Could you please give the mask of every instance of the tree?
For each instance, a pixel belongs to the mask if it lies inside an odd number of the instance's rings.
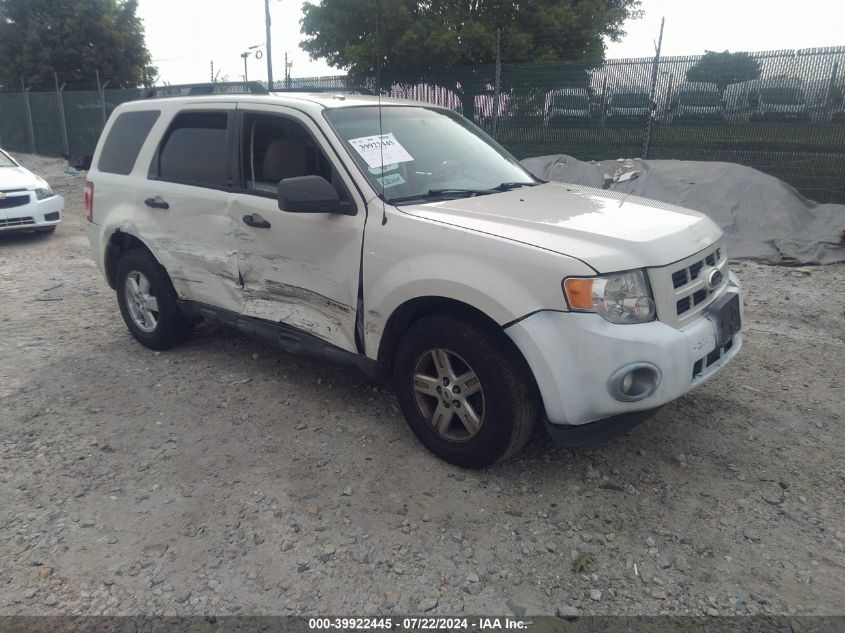
[[[307,2],[303,5],[302,33],[307,37],[301,46],[313,59],[325,58],[331,66],[346,69],[353,80],[364,81],[375,77],[377,57],[381,59],[382,84],[426,82],[447,87],[460,96],[464,115],[471,119],[474,114],[474,97],[487,89],[493,78],[488,65],[496,62],[497,32],[501,32],[501,54],[503,63],[575,61],[597,66],[604,58],[605,38],[619,40],[625,20],[640,16],[639,0],[524,0],[518,3],[505,0],[319,0],[318,4]]]
[[[89,87],[96,83],[94,70],[98,70],[103,81],[109,80],[109,87],[138,87],[158,73],[151,63],[150,54],[145,45],[143,24],[136,14],[138,0],[0,0],[0,83],[8,88],[20,86],[21,79],[34,89],[51,89],[54,85],[54,71],[60,81],[76,88]]]
[[[689,68],[686,74],[687,81],[694,82],[704,82],[716,84],[722,92],[731,84],[754,80],[759,78],[761,71],[759,62],[747,53],[742,52],[732,53],[728,51],[720,52],[707,51],[696,64]]]

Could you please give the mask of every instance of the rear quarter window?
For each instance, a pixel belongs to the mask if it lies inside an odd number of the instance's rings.
[[[155,178],[179,183],[216,188],[225,188],[228,183],[228,159],[227,154],[228,112],[183,112],[176,116],[158,152],[157,163],[152,171]]]
[[[119,115],[112,126],[103,146],[97,165],[98,170],[102,172],[124,175],[131,173],[144,142],[160,114],[158,110],[125,112]]]

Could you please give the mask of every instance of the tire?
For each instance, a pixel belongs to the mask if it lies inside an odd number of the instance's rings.
[[[422,318],[411,326],[400,341],[393,364],[395,386],[401,409],[411,429],[422,443],[439,458],[460,467],[478,469],[491,465],[512,455],[528,441],[538,418],[538,399],[526,365],[518,352],[503,340],[501,332],[481,327],[468,318],[448,315],[433,315]]]
[[[119,308],[129,331],[142,345],[155,350],[165,350],[181,344],[190,336],[193,326],[191,320],[182,313],[178,306],[176,293],[166,271],[146,249],[132,249],[122,256],[117,265],[115,286]]]
[[[35,229],[35,232],[44,234],[48,234],[52,233],[56,230],[57,226],[58,225],[54,225],[52,226],[40,228]]]

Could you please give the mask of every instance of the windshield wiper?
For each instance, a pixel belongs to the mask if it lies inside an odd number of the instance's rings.
[[[534,186],[540,183],[526,182],[506,182],[489,189],[475,189],[451,188],[431,189],[426,192],[390,199],[386,201],[392,204],[417,200],[425,200],[447,196],[463,196],[472,197],[497,193],[506,191],[524,186]]]
[[[536,182],[504,182],[492,189],[498,191],[506,191],[518,188],[525,186],[536,186],[542,183]]]

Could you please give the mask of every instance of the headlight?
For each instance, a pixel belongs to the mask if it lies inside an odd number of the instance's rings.
[[[577,311],[597,313],[610,322],[620,324],[639,323],[651,321],[655,318],[655,306],[645,274],[642,270],[588,278],[566,278],[563,283],[564,293],[571,309]]]
[[[49,198],[55,196],[55,194],[49,186],[45,188],[39,188],[35,190],[37,200],[41,200]]]

